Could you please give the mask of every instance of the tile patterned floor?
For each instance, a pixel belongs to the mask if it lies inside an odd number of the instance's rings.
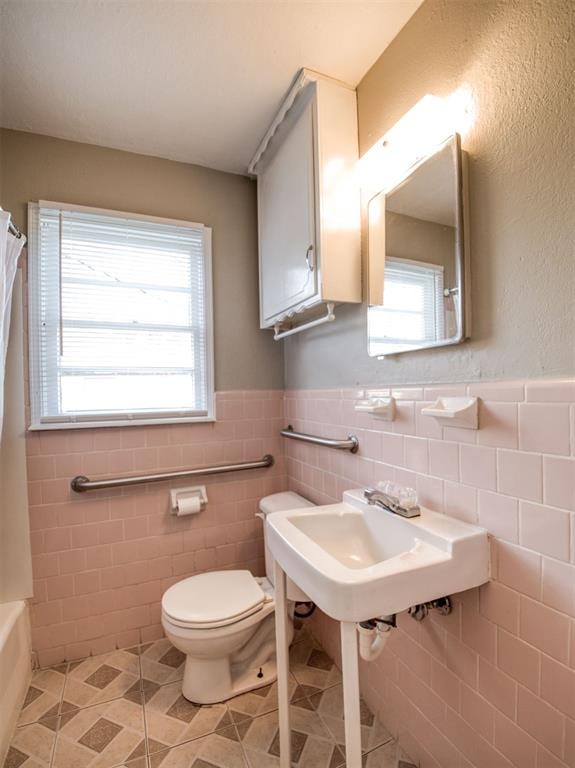
[[[276,684],[237,697],[223,704],[195,706],[180,694],[185,657],[165,639],[151,643],[35,672],[3,768],[279,768],[279,743]],[[338,768],[345,766],[345,754],[341,674],[333,662],[304,629],[299,627],[290,651],[291,663],[290,685],[293,765],[297,768]],[[364,768],[396,768],[399,755],[395,743],[362,701],[361,713]]]

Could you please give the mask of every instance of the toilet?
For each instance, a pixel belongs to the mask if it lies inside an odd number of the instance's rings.
[[[265,551],[266,577],[254,577],[248,570],[231,570],[207,572],[187,578],[171,586],[162,597],[161,622],[167,637],[176,648],[186,655],[182,692],[186,699],[199,704],[209,704],[223,701],[248,691],[267,685],[276,679],[273,571],[274,559],[266,544]],[[261,499],[258,516],[263,519],[272,512],[312,506],[312,502],[293,492],[281,492]],[[308,601],[307,597],[289,578],[286,586],[290,617],[288,627],[290,643],[293,636],[293,607],[295,602]]]

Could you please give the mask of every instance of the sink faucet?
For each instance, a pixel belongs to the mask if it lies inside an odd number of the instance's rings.
[[[399,498],[390,495],[381,490],[373,488],[368,488],[364,490],[364,497],[370,505],[376,505],[393,513],[406,518],[410,518],[420,516],[420,508],[416,503],[407,507],[401,505]]]

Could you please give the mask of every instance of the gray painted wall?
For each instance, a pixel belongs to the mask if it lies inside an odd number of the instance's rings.
[[[2,181],[2,206],[11,211],[17,226],[26,231],[28,202],[42,199],[200,222],[213,228],[214,314],[215,336],[215,377],[217,390],[283,388],[283,352],[281,344],[273,342],[271,332],[259,330],[256,201],[256,183],[244,177],[177,162],[16,131],[1,130],[0,177]]]
[[[567,375],[575,373],[575,175],[572,65],[573,5],[567,0],[487,0],[426,0],[358,86],[360,149],[363,153],[426,93],[446,96],[464,84],[472,89],[477,121],[464,143],[470,159],[472,302],[472,339],[461,346],[406,354],[379,362],[367,356],[366,306],[338,308],[336,322],[286,340],[286,385],[291,388],[353,386],[359,384],[418,383]]]
[[[385,214],[387,231],[386,235],[385,248],[387,256],[401,259],[414,260],[444,267],[444,279],[446,287],[451,287],[454,277],[456,260],[455,249],[455,240],[456,228],[398,213],[387,210]]]

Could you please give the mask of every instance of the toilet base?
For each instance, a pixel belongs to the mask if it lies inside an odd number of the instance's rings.
[[[186,662],[182,687],[182,695],[194,704],[213,704],[222,702],[249,691],[257,689],[273,683],[277,676],[277,668],[275,658],[271,659],[260,666],[248,669],[230,669],[229,661],[221,659],[206,663],[206,659],[199,664],[188,656]]]
[[[241,674],[234,680],[233,691],[233,696],[237,696],[243,693],[260,688],[275,682],[277,675],[277,667],[275,658],[256,668],[247,670]]]

